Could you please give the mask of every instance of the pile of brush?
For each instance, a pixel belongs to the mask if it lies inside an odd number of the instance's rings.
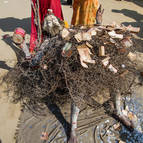
[[[95,26],[87,27],[82,26],[76,27],[64,28],[59,34],[51,38],[46,38],[40,47],[41,48],[36,49],[36,53],[34,57],[30,60],[23,60],[19,62],[16,66],[9,74],[9,82],[15,90],[14,100],[22,101],[27,104],[32,106],[40,103],[51,103],[64,104],[72,99],[80,108],[82,104],[87,104],[93,106],[97,102],[94,102],[94,97],[99,93],[103,91],[108,89],[109,93],[113,93],[118,90],[124,95],[128,94],[130,93],[130,89],[134,81],[136,73],[135,65],[129,60],[130,52],[134,52],[136,47],[135,47],[133,35],[132,33],[138,32],[138,29],[134,28],[130,26],[126,27],[115,25],[108,25],[104,26],[94,25]]]

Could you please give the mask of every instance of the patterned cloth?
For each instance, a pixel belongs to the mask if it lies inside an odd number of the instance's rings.
[[[45,17],[47,13],[47,9],[52,9],[55,16],[56,16],[62,20],[63,20],[63,16],[61,6],[60,0],[39,0],[39,5],[40,9],[39,7],[40,14],[41,26],[44,20],[44,16]],[[32,8],[31,21],[31,29],[30,44],[30,51],[31,53],[34,49],[36,45],[37,35],[37,28],[34,22],[34,12]],[[35,5],[36,1],[37,0],[32,0]]]
[[[73,15],[71,24],[74,25],[93,25],[95,22],[96,18],[96,14],[98,7],[98,0],[74,0],[73,7]]]

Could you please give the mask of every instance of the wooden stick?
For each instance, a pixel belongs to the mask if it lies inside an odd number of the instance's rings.
[[[36,10],[34,4],[32,0],[29,1],[31,1],[31,5],[35,15],[36,17]]]
[[[42,30],[40,20],[40,15],[39,11],[40,13],[39,9],[40,11],[39,4],[39,0],[37,0],[37,13],[38,19],[37,17],[38,23],[38,39],[39,45],[38,45],[39,47],[42,41],[42,38],[41,40],[42,37],[41,38],[42,35]]]
[[[31,5],[34,12],[34,17],[36,21],[35,25],[37,26],[37,31],[38,35],[37,33],[38,41],[38,45],[39,47],[42,41],[42,38],[41,40],[42,37],[41,38],[42,35],[42,30],[40,20],[40,15],[39,11],[40,13],[39,8],[39,0],[36,1],[35,6],[32,0],[31,1]]]

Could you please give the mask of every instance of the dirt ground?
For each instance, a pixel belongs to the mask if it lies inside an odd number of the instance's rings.
[[[3,39],[3,35],[7,34],[12,35],[15,28],[17,27],[21,27],[25,29],[27,33],[27,42],[29,42],[30,26],[30,16],[31,14],[30,1],[26,0],[0,0],[0,82],[2,78],[11,68],[13,68],[17,61],[17,59],[19,55],[19,49],[12,44],[11,38],[9,38]],[[143,25],[143,1],[141,0],[130,0],[124,1],[108,0],[99,0],[99,1],[103,6],[105,10],[104,12],[103,19],[103,24],[112,23],[113,21],[127,25],[131,24],[132,26],[136,26],[141,28],[141,30],[138,35],[138,40],[143,46]],[[20,115],[20,104],[12,104],[9,99],[4,92],[5,88],[6,90],[5,85],[1,85],[0,88],[0,143],[14,143],[14,136],[17,125],[18,119]],[[71,19],[72,15],[72,9],[71,7],[66,5],[63,0],[62,5],[62,7],[64,15],[65,20],[70,24]]]

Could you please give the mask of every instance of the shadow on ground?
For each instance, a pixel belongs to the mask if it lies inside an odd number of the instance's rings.
[[[14,28],[20,27],[24,29],[27,33],[28,34],[30,34],[31,20],[31,18],[18,19],[18,18],[11,17],[7,17],[7,18],[0,19],[0,29],[5,32],[12,32],[16,29]]]
[[[135,20],[135,22],[125,22],[121,23],[124,24],[126,26],[131,25],[135,27],[140,27],[140,32],[138,34],[139,37],[143,38],[143,26],[142,28],[143,22],[143,14],[141,14],[133,10],[124,9],[120,10],[113,9],[112,12],[119,13],[120,13]]]
[[[53,113],[53,114],[56,118],[61,124],[63,127],[68,139],[69,139],[71,125],[66,121],[59,107],[55,104],[49,104],[51,105],[47,105],[47,106],[51,113]]]
[[[126,0],[127,2],[131,2],[141,7],[143,7],[143,1],[141,0]]]
[[[23,51],[20,49],[15,46],[17,45],[14,45],[14,44],[11,37],[6,37],[8,38],[2,39],[6,44],[10,46],[15,53],[18,61],[21,60],[21,59],[24,55]]]
[[[61,4],[64,5],[72,5],[72,1],[74,0],[61,0]]]
[[[0,19],[0,29],[4,32],[12,32],[18,27],[19,27],[23,28],[26,32],[28,34],[30,34],[31,29],[30,31],[31,23],[31,18],[18,19],[13,17],[10,17],[6,18]],[[17,57],[18,60],[23,54],[22,55],[22,50],[17,48],[13,43],[12,41],[12,37],[8,37],[10,36],[7,37],[2,39],[5,43],[9,45],[15,53]],[[5,64],[4,67],[6,67]]]
[[[142,52],[143,54],[143,40],[135,38],[134,41],[136,46],[136,50],[139,52]]]
[[[13,69],[7,65],[5,61],[0,61],[0,68],[3,69],[4,69],[8,70]]]

